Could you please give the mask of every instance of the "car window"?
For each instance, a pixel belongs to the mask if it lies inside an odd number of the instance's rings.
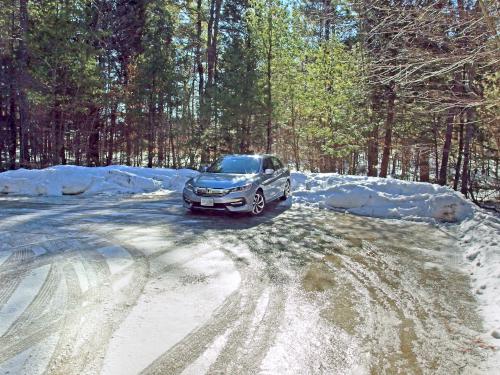
[[[273,164],[271,158],[265,158],[263,164],[263,170],[265,171],[267,169],[275,169]]]
[[[283,167],[283,165],[280,160],[275,157],[272,158],[272,159],[274,167],[273,169],[278,170],[282,169]]]
[[[227,156],[219,159],[207,169],[207,172],[214,173],[246,174],[258,173],[260,166],[260,158],[253,156]]]

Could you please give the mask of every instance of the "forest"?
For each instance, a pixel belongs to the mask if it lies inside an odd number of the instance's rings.
[[[388,177],[448,185],[476,201],[498,200],[500,128],[500,3],[488,0],[143,0],[3,0],[0,9],[0,171],[21,168],[33,169],[62,164],[93,166],[120,164],[149,167],[196,168],[226,153],[274,153],[295,170]]]

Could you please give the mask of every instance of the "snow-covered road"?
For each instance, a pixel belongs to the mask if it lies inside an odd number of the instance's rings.
[[[192,374],[213,373],[236,374],[395,374],[399,373],[426,374],[488,373],[486,362],[494,350],[480,339],[482,328],[476,302],[470,290],[469,275],[463,273],[462,256],[457,239],[432,224],[368,218],[284,203],[272,204],[262,217],[231,216],[216,213],[188,214],[181,206],[179,193],[129,196],[9,197],[0,200],[0,374]]]

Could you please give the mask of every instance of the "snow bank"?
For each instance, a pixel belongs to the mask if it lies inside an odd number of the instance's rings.
[[[320,204],[328,208],[341,209],[354,214],[374,217],[446,222],[458,222],[472,216],[474,211],[473,205],[458,193],[446,187],[427,183],[410,182],[386,178],[351,176],[323,173],[316,173],[306,174],[293,172],[292,177],[292,188],[295,201],[299,203],[312,204]]]
[[[451,189],[436,185],[370,177],[341,175],[326,173],[312,173],[308,174],[295,172],[292,175],[292,188],[295,202],[299,203],[319,205],[329,208],[346,210],[351,213],[368,216],[388,218],[400,218],[416,220],[434,220],[442,222],[457,222],[473,215],[473,205]],[[0,193],[11,194],[48,196],[135,193],[153,192],[162,189],[181,191],[187,179],[199,173],[195,171],[186,169],[177,170],[158,168],[147,168],[120,166],[97,167],[93,168],[74,166],[56,166],[40,170],[19,170],[0,173]]]
[[[158,168],[147,168],[120,166],[97,167],[93,168],[76,166],[56,166],[40,170],[30,170],[22,169],[0,173],[0,193],[9,194],[50,196],[71,195],[80,195],[134,193],[150,192],[163,189],[179,191],[187,179],[197,174],[198,172],[186,169],[177,170]]]
[[[492,214],[478,210],[474,217],[463,222],[454,228],[450,228],[460,240],[460,245],[465,249],[464,260],[470,273],[474,292],[480,304],[480,312],[484,320],[484,327],[485,334],[482,339],[496,349],[490,362],[495,371],[491,372],[497,374],[500,367],[500,219]]]

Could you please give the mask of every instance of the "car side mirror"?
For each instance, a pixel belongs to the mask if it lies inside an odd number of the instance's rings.
[[[265,169],[264,174],[266,175],[270,175],[274,174],[274,169]]]
[[[199,172],[203,172],[202,173],[207,171],[209,167],[208,165],[201,165],[199,168]]]

